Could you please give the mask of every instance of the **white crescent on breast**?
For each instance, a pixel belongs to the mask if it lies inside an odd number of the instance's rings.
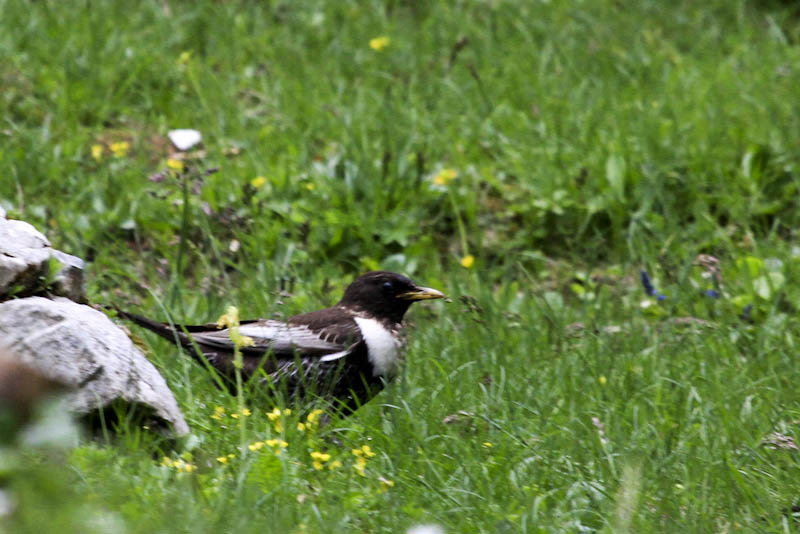
[[[369,359],[373,367],[373,376],[391,376],[396,370],[399,360],[399,345],[398,341],[389,330],[384,327],[382,323],[374,319],[359,317],[354,317],[357,323],[367,346]]]

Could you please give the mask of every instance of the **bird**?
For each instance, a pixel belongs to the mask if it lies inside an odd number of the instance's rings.
[[[372,271],[358,277],[347,287],[338,303],[331,307],[290,317],[286,320],[258,319],[240,322],[239,333],[252,339],[252,345],[240,347],[243,365],[240,373],[243,379],[273,388],[288,395],[289,399],[306,399],[309,394],[330,400],[347,416],[374,397],[396,375],[403,356],[405,342],[403,316],[415,301],[446,298],[444,293],[435,289],[420,286],[404,275],[386,271]],[[117,309],[120,316],[179,345],[199,361],[205,361],[226,379],[230,392],[235,392],[234,344],[229,337],[229,329],[212,324],[202,325],[172,325],[155,321],[143,316]]]

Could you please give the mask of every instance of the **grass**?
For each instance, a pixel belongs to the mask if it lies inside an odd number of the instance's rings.
[[[409,316],[415,325],[402,378],[354,416],[320,431],[297,431],[298,411],[271,421],[272,401],[253,398],[248,417],[193,364],[165,342],[144,338],[192,427],[192,437],[176,449],[131,423],[69,451],[32,451],[9,481],[21,505],[0,527],[14,532],[69,531],[398,532],[417,523],[439,522],[450,532],[793,532],[799,525],[786,511],[798,503],[797,451],[763,445],[774,433],[796,440],[800,415],[796,386],[798,180],[800,27],[790,5],[766,2],[364,2],[140,2],[135,8],[116,2],[0,2],[0,110],[0,206],[44,230],[55,246],[89,260],[89,297],[163,317],[162,307],[192,322],[215,320],[232,303],[246,316],[286,316],[333,303],[355,274],[378,267],[404,272],[453,296],[453,303],[417,306]],[[169,145],[164,133],[180,126],[200,129],[205,143],[181,173],[166,173]],[[722,285],[694,262],[699,253],[721,259]],[[644,295],[638,279],[640,269],[648,269],[664,301]],[[317,471],[311,451],[332,455]],[[389,46],[375,51],[368,42],[386,35]],[[376,456],[354,455],[365,444]]]

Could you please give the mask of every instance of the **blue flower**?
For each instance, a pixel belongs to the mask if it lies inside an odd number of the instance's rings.
[[[720,293],[715,290],[707,290],[706,292],[705,290],[705,295],[710,298],[718,298],[720,297]]]
[[[645,294],[656,297],[657,301],[662,301],[666,299],[666,296],[657,292],[654,287],[649,276],[645,270],[641,270],[641,281],[644,288]]]

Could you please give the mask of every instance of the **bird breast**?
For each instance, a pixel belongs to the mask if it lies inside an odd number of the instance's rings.
[[[400,357],[400,345],[396,337],[379,321],[374,319],[361,317],[354,318],[360,329],[368,350],[369,359],[373,369],[373,376],[392,376],[396,371]]]

